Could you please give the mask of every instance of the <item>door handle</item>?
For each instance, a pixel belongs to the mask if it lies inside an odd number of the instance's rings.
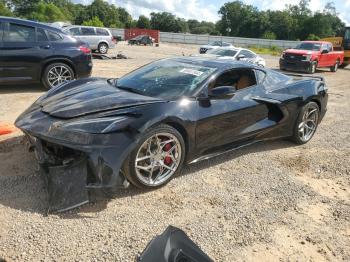
[[[39,47],[42,49],[49,49],[52,47],[49,45],[44,45]]]

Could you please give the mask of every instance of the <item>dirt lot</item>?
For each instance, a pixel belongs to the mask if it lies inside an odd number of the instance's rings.
[[[45,216],[46,197],[43,183],[36,171],[36,164],[33,154],[26,151],[21,141],[21,133],[0,137],[0,257],[12,261],[133,261],[136,254],[142,250],[153,236],[160,233],[170,224],[182,228],[210,256],[216,261],[333,261],[350,260],[350,120],[350,69],[345,69],[332,74],[326,70],[317,72],[326,77],[330,92],[329,111],[311,142],[303,146],[297,146],[287,141],[278,141],[254,145],[223,156],[186,167],[180,176],[161,189],[149,192],[132,189],[120,192],[114,199],[101,201],[64,214]],[[155,59],[174,55],[191,54],[197,51],[195,46],[169,45],[164,44],[159,47],[129,47],[119,44],[118,49],[131,58],[130,60],[94,61],[93,76],[117,77]],[[0,121],[11,122],[44,91],[38,86],[13,87],[0,87]],[[266,57],[268,66],[276,68],[278,58]]]

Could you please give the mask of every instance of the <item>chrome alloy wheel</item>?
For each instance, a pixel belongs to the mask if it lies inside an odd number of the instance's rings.
[[[66,66],[62,65],[57,65],[59,66],[55,66],[50,69],[47,76],[48,78],[48,82],[51,87],[56,87],[54,86],[60,85],[68,81],[70,81],[74,79],[74,76],[73,76],[71,71]]]
[[[136,174],[139,180],[144,184],[148,186],[157,186],[167,181],[176,171],[180,163],[182,155],[181,145],[178,139],[173,135],[169,133],[157,133],[149,138],[142,144],[137,153],[135,163],[135,168]]]
[[[310,140],[314,134],[316,130],[319,116],[318,110],[319,109],[311,105],[304,113],[302,120],[303,121],[299,124],[298,129],[300,139],[304,142],[306,142]]]

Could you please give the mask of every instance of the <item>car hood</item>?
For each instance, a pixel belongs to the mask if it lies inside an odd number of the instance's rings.
[[[318,53],[318,51],[303,50],[295,49],[288,49],[284,52],[287,53],[295,54],[304,55]]]
[[[100,112],[105,111],[153,103],[166,102],[160,99],[141,95],[121,90],[108,83],[106,79],[90,79],[75,81],[54,89],[38,100],[37,103],[42,109],[42,111],[54,117],[67,119]]]

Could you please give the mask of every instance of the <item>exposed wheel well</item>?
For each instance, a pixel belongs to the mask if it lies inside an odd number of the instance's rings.
[[[100,43],[99,41],[98,47],[98,49],[101,44],[106,44],[108,48],[109,46],[109,44],[105,41],[101,41]]]
[[[180,133],[184,140],[186,149],[186,151],[187,153],[189,148],[188,141],[188,135],[186,130],[181,124],[174,122],[169,121],[171,122],[167,122],[163,123],[166,124],[174,128]]]
[[[313,99],[309,102],[315,102],[318,106],[320,111],[321,109],[321,104],[317,99]]]

